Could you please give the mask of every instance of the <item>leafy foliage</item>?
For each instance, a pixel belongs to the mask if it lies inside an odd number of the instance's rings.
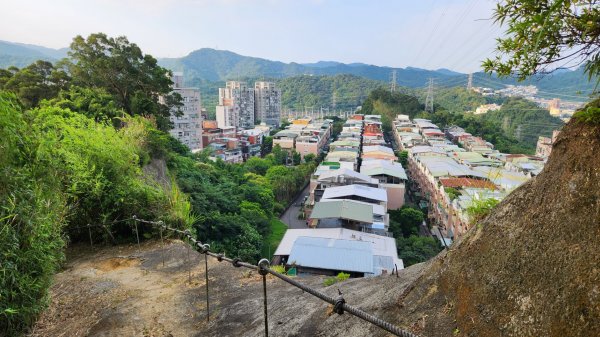
[[[390,220],[390,230],[396,238],[401,237],[408,237],[412,235],[418,235],[419,231],[419,228],[424,220],[424,214],[419,210],[409,206],[405,205],[401,208],[396,210],[389,210]]]
[[[145,175],[142,168],[150,159],[147,146],[148,130],[155,130],[149,122],[139,118],[125,117],[125,126],[117,130],[111,126],[97,122],[82,114],[51,106],[29,110],[24,110],[16,104],[16,96],[0,93],[0,200],[0,256],[2,256],[0,286],[0,335],[16,335],[28,327],[45,306],[47,292],[51,279],[63,257],[62,249],[67,237],[76,241],[82,234],[81,229],[90,224],[94,225],[92,232],[96,242],[102,238],[132,240],[132,229],[126,223],[114,221],[137,215],[144,218],[163,219],[175,226],[186,226],[195,221],[187,196],[181,194],[175,184],[168,189]],[[141,227],[140,232],[150,232],[147,228]]]
[[[43,99],[47,99],[55,97],[61,89],[67,88],[70,79],[64,70],[57,68],[50,62],[40,60],[24,68],[20,69],[13,67],[6,70],[0,70],[0,89],[15,93],[23,106],[27,108],[36,107]]]
[[[403,260],[405,267],[426,261],[435,256],[442,250],[440,243],[435,239],[431,237],[425,237],[413,235],[407,238],[401,237],[397,238],[396,241],[399,258]]]
[[[93,88],[101,88],[112,95],[117,106],[132,115],[151,116],[155,117],[160,129],[167,130],[170,126],[169,118],[171,108],[178,108],[181,104],[181,96],[171,92],[171,81],[168,70],[159,66],[156,59],[150,55],[144,54],[136,44],[129,42],[125,36],[113,38],[101,33],[89,35],[86,39],[80,36],[75,37],[70,46],[69,55],[71,59],[67,64],[70,73],[74,84],[84,87]],[[161,95],[163,97],[162,101],[158,100]]]
[[[505,134],[515,138],[521,143],[532,148],[536,147],[537,141],[539,136],[551,137],[553,131],[561,128],[564,124],[559,118],[549,114],[548,110],[539,107],[534,103],[522,98],[508,98],[499,110],[489,112],[480,117],[485,121],[490,121],[497,125],[501,125],[502,130]]]
[[[383,88],[380,88],[372,91],[362,105],[361,113],[366,114],[373,114],[382,115],[383,130],[390,131],[392,122],[398,114],[405,114],[413,118],[416,114],[424,109],[423,105],[419,103],[418,99],[414,96],[405,94],[398,92],[391,92]]]
[[[484,218],[488,215],[491,211],[499,202],[497,199],[491,198],[486,199],[477,199],[473,200],[471,205],[466,209],[467,213],[469,216],[472,223],[475,223]]]
[[[505,37],[498,39],[497,50],[501,53],[494,59],[488,59],[482,64],[487,72],[495,71],[501,75],[507,76],[515,73],[522,80],[537,73],[546,71],[548,66],[557,62],[565,60],[572,61],[577,65],[585,62],[587,74],[591,77],[600,74],[600,47],[598,40],[600,33],[600,8],[596,1],[578,0],[569,1],[557,0],[540,1],[530,0],[506,0],[497,4],[494,17],[497,22],[508,25],[507,33]]]

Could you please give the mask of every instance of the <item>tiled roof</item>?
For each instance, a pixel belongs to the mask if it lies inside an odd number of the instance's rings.
[[[443,187],[461,188],[463,187],[480,188],[495,189],[498,187],[491,182],[486,180],[475,179],[469,178],[440,178],[439,180]]]

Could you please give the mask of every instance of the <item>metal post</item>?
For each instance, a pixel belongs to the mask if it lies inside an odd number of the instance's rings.
[[[165,254],[164,250],[164,246],[163,229],[162,225],[161,223],[160,230],[160,235],[162,250],[162,266],[164,269],[165,265],[165,258],[164,254]]]
[[[90,243],[90,244],[93,248],[93,243],[91,231],[91,226],[89,223],[87,226],[88,228]]]
[[[266,279],[266,275],[262,275],[263,286],[264,304],[264,315],[265,333],[265,337],[267,337],[269,336],[268,331],[268,320],[267,301],[267,294]]]
[[[208,323],[209,321],[210,314],[209,307],[209,293],[208,282],[209,284],[208,270],[207,255],[205,252],[205,279],[206,299],[206,319]],[[208,245],[204,245],[205,249],[208,250]]]
[[[137,221],[134,221],[135,226],[136,238],[137,238],[138,252],[140,249],[140,244],[138,228]]]
[[[264,313],[265,335],[265,337],[268,337],[268,310],[267,306],[268,304],[267,297],[266,276],[268,273],[268,268],[270,267],[270,263],[269,260],[265,259],[261,259],[258,264],[259,270],[258,270],[261,275],[262,275],[263,287],[263,293]]]
[[[189,246],[189,238],[188,241],[188,245],[186,245],[187,253],[187,257],[188,275],[188,283],[191,284],[191,267],[190,254],[190,250],[191,250]]]

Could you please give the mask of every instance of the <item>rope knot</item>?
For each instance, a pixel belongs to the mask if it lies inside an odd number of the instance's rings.
[[[339,295],[335,302],[333,311],[338,314],[341,315],[344,313],[344,309],[343,307],[346,302],[342,295],[341,291],[338,290]]]
[[[224,261],[223,260],[223,254],[218,254],[217,256],[217,260],[220,262]]]
[[[239,264],[240,260],[239,258],[235,258],[232,260],[232,264],[233,266],[238,268],[242,266]]]

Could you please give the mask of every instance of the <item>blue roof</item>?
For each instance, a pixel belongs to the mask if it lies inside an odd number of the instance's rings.
[[[370,242],[310,237],[298,237],[295,242],[292,248],[288,259],[288,263],[294,263],[299,266],[322,269],[367,273],[370,274],[374,273],[372,247]]]

